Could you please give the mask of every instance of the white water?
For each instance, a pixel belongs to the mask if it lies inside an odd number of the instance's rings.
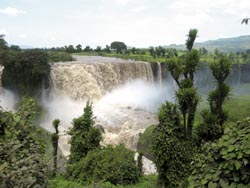
[[[141,80],[134,80],[126,83],[103,96],[98,102],[94,103],[94,114],[96,117],[96,124],[100,125],[105,128],[105,133],[103,136],[103,144],[114,144],[123,143],[130,148],[135,149],[136,139],[139,133],[143,132],[150,125],[157,123],[155,113],[160,105],[167,99],[172,100],[171,96],[173,91],[171,87],[168,88]],[[78,117],[83,114],[83,109],[85,105],[85,101],[81,100],[76,101],[67,96],[61,96],[55,95],[52,100],[43,101],[44,106],[48,109],[48,115],[42,124],[43,127],[50,131],[54,131],[51,123],[55,118],[59,118],[62,122],[60,128],[61,134],[65,135],[65,133],[71,125],[72,119]],[[65,155],[69,154],[69,147],[66,142],[69,138],[68,136],[61,136],[62,139],[60,143],[62,149]]]
[[[4,110],[9,111],[13,111],[15,107],[16,101],[17,103],[14,93],[8,90],[4,89],[0,87],[0,108],[1,106]]]
[[[3,72],[4,67],[0,65],[0,107],[4,109],[5,110],[14,110],[15,105],[16,101],[14,93],[13,93],[10,91],[3,88],[2,87],[1,77]]]

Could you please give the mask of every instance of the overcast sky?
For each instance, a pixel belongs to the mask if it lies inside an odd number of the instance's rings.
[[[113,41],[124,41],[128,46],[145,47],[170,44],[174,43],[179,44],[184,43],[187,33],[190,28],[197,28],[199,37],[197,41],[203,41],[220,38],[240,36],[241,35],[250,35],[250,24],[246,26],[240,24],[242,18],[250,17],[250,0],[0,0],[0,33],[5,34],[7,42],[11,44],[24,45],[30,45],[36,47],[43,47],[60,46],[74,44],[91,45],[93,48],[99,45],[103,46],[109,44]]]

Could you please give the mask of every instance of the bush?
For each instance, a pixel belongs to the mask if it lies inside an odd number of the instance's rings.
[[[152,152],[159,176],[158,182],[160,187],[166,188],[164,187],[172,188],[183,187],[185,181],[188,176],[190,172],[190,163],[193,159],[193,157],[197,150],[195,145],[192,140],[185,140],[183,130],[180,124],[180,116],[176,105],[167,102],[167,103],[162,106],[159,112],[159,125],[155,127],[152,137]]]
[[[0,187],[10,188],[15,187],[21,188],[32,187],[39,187],[43,188],[47,187],[47,166],[44,159],[45,155],[45,151],[44,144],[39,141],[36,137],[37,128],[32,123],[34,113],[29,110],[34,108],[34,104],[31,99],[28,100],[22,104],[17,113],[5,112],[0,111],[0,178]]]
[[[87,156],[80,161],[76,163],[69,166],[67,173],[67,177],[70,179],[77,180],[77,181],[90,183],[97,182],[109,182],[116,185],[121,184],[125,185],[128,184],[134,184],[138,182],[140,174],[138,168],[134,159],[134,153],[126,148],[122,145],[115,146],[117,147],[108,146],[102,149],[98,149],[88,152]]]
[[[230,126],[225,129],[224,134],[217,142],[213,143],[208,143],[204,145],[202,154],[201,154],[193,161],[191,165],[192,173],[189,179],[189,188],[207,188],[205,187],[214,188],[246,188],[250,187],[250,117],[240,122],[238,122],[236,126]]]

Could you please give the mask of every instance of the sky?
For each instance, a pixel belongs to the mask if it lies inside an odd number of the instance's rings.
[[[84,47],[88,45],[94,48],[98,45],[104,46],[114,41],[123,41],[127,46],[144,47],[184,43],[188,32],[190,28],[194,28],[198,29],[198,42],[220,38],[234,37],[242,35],[250,35],[250,25],[240,25],[242,19],[250,16],[250,0],[0,0],[0,34],[5,34],[5,40],[10,44],[14,44],[22,46],[43,47],[48,47],[80,44]]]

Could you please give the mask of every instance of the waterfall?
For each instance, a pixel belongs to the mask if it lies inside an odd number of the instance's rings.
[[[2,80],[1,80],[4,67],[1,65],[0,66],[0,91],[2,87]]]
[[[0,65],[0,95],[3,91],[2,84],[2,75],[4,68],[4,66]]]
[[[161,63],[159,62],[157,62],[157,68],[158,66],[157,71],[157,81],[161,86],[162,84],[162,76]]]
[[[77,62],[54,63],[51,64],[51,84],[53,93],[59,94],[63,94],[69,96],[75,100],[86,100],[97,101],[105,94],[118,86],[123,84],[128,81],[138,79],[144,80],[148,82],[153,82],[154,80],[153,74],[150,63],[144,62],[139,62],[122,60],[116,61],[112,60],[112,58],[102,58],[98,57],[97,60],[92,57],[80,57]],[[110,59],[110,62],[107,61]]]

